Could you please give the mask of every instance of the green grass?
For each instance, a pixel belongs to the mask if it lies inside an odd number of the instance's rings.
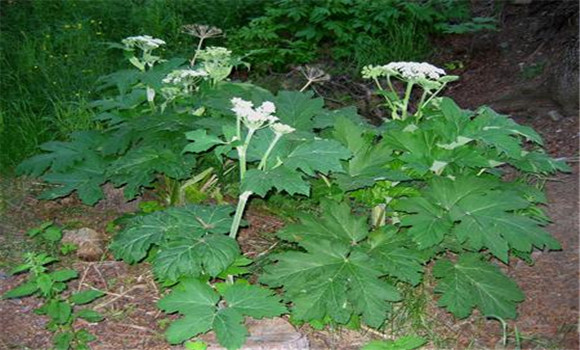
[[[37,152],[37,145],[50,140],[65,139],[71,131],[97,127],[93,121],[88,102],[96,97],[96,82],[98,77],[129,66],[123,61],[120,51],[107,49],[107,42],[118,42],[128,36],[146,34],[163,39],[169,44],[159,52],[166,57],[177,55],[189,56],[193,49],[193,42],[190,37],[181,34],[181,25],[191,23],[202,23],[228,28],[244,25],[248,18],[261,10],[263,1],[195,0],[78,0],[56,1],[41,0],[21,1],[7,0],[0,3],[0,172],[7,173],[25,158]],[[214,45],[220,42],[212,41]]]

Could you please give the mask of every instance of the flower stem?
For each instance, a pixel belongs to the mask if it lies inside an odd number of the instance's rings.
[[[193,57],[190,62],[190,66],[193,67],[195,64],[196,58],[197,60],[198,53],[201,49],[204,38],[202,36],[199,41]]]
[[[229,235],[231,238],[236,239],[240,224],[243,213],[249,197],[250,197],[253,192],[249,191],[244,191],[239,197],[237,206],[236,210],[230,231]]]
[[[240,183],[244,179],[247,167],[246,160],[246,154],[248,146],[253,135],[256,130],[250,128],[247,135],[243,145],[237,147],[238,154],[240,163]]]
[[[402,120],[405,120],[407,116],[407,112],[409,103],[410,95],[414,84],[412,83],[414,82],[409,81],[407,85],[406,92],[405,92],[403,108],[402,115]]]
[[[258,166],[259,171],[260,170],[264,170],[265,167],[267,163],[267,160],[270,154],[277,143],[281,137],[281,134],[276,133],[274,138],[270,144],[268,148],[264,154]]]
[[[312,80],[308,80],[308,81],[299,91],[299,92],[303,92],[308,86],[310,86],[313,81]]]

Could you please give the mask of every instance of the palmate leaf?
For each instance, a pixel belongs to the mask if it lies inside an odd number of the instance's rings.
[[[110,247],[116,258],[124,260],[128,263],[134,263],[144,259],[152,245],[159,245],[163,240],[179,236],[184,233],[193,237],[200,238],[207,234],[223,234],[229,232],[232,220],[231,215],[234,209],[229,206],[207,206],[191,205],[186,207],[172,208],[142,216],[138,216],[130,220],[126,226],[114,239]]]
[[[414,247],[408,236],[409,235],[399,234],[396,228],[384,226],[382,228],[372,233],[369,237],[367,250],[366,251],[368,255],[380,264],[382,270],[388,274],[402,281],[409,283],[414,286],[419,284],[422,278],[424,267],[423,269],[424,260]]]
[[[530,127],[520,125],[511,119],[497,113],[488,107],[482,107],[477,111],[477,115],[466,128],[463,136],[483,142],[496,148],[507,155],[512,158],[519,159],[522,151],[521,142],[517,136],[522,136],[526,139],[539,145],[543,144],[541,137]]]
[[[315,139],[301,144],[292,151],[283,162],[286,167],[290,169],[299,169],[308,175],[314,176],[316,172],[327,174],[330,172],[342,172],[343,170],[340,161],[349,158],[351,155],[350,151],[334,140],[325,140]]]
[[[273,102],[276,106],[276,114],[282,123],[289,125],[298,130],[305,131],[311,131],[314,126],[313,117],[325,112],[324,108],[324,100],[320,98],[312,98],[313,92],[280,91]]]
[[[293,314],[297,319],[307,321],[318,320],[330,317],[339,323],[346,324],[353,315],[362,315],[364,322],[373,327],[379,327],[385,319],[390,308],[390,302],[399,300],[400,296],[395,287],[380,278],[387,274],[379,268],[381,263],[367,253],[368,247],[359,243],[368,236],[368,230],[364,219],[353,216],[346,204],[327,203],[323,208],[323,214],[318,217],[306,215],[301,218],[301,223],[289,226],[279,234],[283,239],[296,242],[304,248],[307,252],[286,252],[275,256],[277,263],[265,268],[266,273],[261,277],[261,281],[273,287],[283,286],[287,299],[293,303]]]
[[[444,307],[458,318],[464,318],[470,315],[474,307],[478,307],[485,316],[497,316],[503,318],[516,318],[516,304],[524,300],[524,295],[513,281],[501,273],[499,269],[495,266],[483,261],[481,255],[474,253],[467,253],[459,256],[458,260],[454,263],[446,259],[437,261],[433,269],[434,276],[439,280],[435,292],[442,294],[437,305]]]
[[[236,349],[242,346],[248,333],[243,323],[245,315],[256,318],[271,317],[277,316],[285,312],[286,308],[280,302],[280,298],[270,291],[257,286],[240,284],[237,283],[227,287],[221,296],[208,285],[198,280],[189,278],[179,283],[171,293],[158,302],[158,306],[166,312],[171,313],[177,312],[185,316],[172,323],[165,334],[170,344],[178,344],[196,335],[201,334],[213,329],[221,345],[229,349]],[[223,300],[225,306],[218,307],[219,300]]]
[[[402,200],[397,204],[397,209],[411,214],[402,219],[402,226],[410,226],[409,232],[420,247],[424,248],[436,245],[443,241],[444,236],[451,234],[467,249],[477,251],[486,248],[499,259],[507,263],[509,250],[513,248],[525,252],[530,252],[534,246],[539,248],[560,249],[559,243],[540,227],[544,224],[517,212],[530,206],[531,202],[523,198],[521,189],[517,185],[512,192],[499,180],[490,178],[482,179],[475,176],[461,176],[453,180],[446,178],[434,178],[430,183],[429,189],[423,191],[423,197],[419,197]]]
[[[346,174],[337,174],[336,176],[338,183],[342,189],[348,191],[371,186],[377,181],[385,179],[398,181],[411,179],[401,171],[389,169],[385,166],[392,160],[393,149],[383,140],[375,142],[376,137],[373,132],[369,132],[363,126],[359,125],[348,119],[342,117],[337,119],[334,128],[334,138],[347,146],[354,156],[348,160],[346,167]]]
[[[76,163],[95,156],[94,149],[103,139],[99,132],[95,131],[81,131],[72,133],[70,142],[51,141],[41,145],[40,149],[49,153],[45,153],[34,156],[22,162],[16,169],[18,174],[27,174],[33,176],[40,176],[48,170],[52,172],[63,172],[69,169]]]
[[[92,205],[103,198],[103,192],[100,186],[107,180],[104,174],[106,163],[101,157],[90,151],[86,151],[84,160],[67,169],[65,173],[48,173],[41,178],[48,183],[59,185],[60,186],[47,190],[40,195],[40,199],[53,199],[66,196],[75,191],[78,193],[79,197],[85,204]]]
[[[275,188],[279,191],[286,191],[289,195],[300,194],[308,196],[310,191],[310,184],[302,178],[302,174],[283,165],[273,169],[264,171],[256,169],[252,169],[248,170],[241,185],[241,191],[251,191],[259,196],[265,196],[271,189]]]
[[[358,217],[352,216],[349,206],[345,203],[338,203],[330,201],[323,201],[321,209],[323,214],[322,217],[316,217],[309,215],[304,215],[300,217],[300,224],[289,225],[279,232],[278,236],[285,240],[307,245],[314,241],[328,241],[339,242],[348,245],[353,245],[367,237],[368,233],[368,226],[364,217]]]
[[[107,172],[108,177],[118,186],[125,185],[125,196],[129,199],[133,198],[137,195],[140,188],[150,186],[155,179],[156,174],[163,174],[174,179],[183,179],[189,175],[196,159],[190,155],[182,155],[180,150],[175,150],[151,145],[132,149],[124,156],[111,164]]]
[[[184,276],[197,277],[206,272],[209,276],[216,276],[231,265],[240,252],[238,244],[233,238],[225,236],[221,234],[209,234],[199,237],[195,233],[185,232],[181,232],[176,234],[171,234],[164,243],[160,244],[160,250],[156,256],[153,265],[155,276],[161,280],[175,281]]]

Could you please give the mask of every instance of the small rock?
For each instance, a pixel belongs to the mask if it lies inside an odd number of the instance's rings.
[[[264,319],[260,320],[248,319],[246,325],[250,334],[246,339],[246,343],[242,346],[241,350],[309,350],[309,345],[308,338],[303,334],[296,331],[292,325],[282,318],[275,318],[273,319]],[[225,348],[221,347],[217,341],[214,333],[211,332],[199,338],[210,345],[207,350],[225,350]]]
[[[98,261],[105,252],[105,243],[102,234],[90,228],[86,228],[76,229],[78,230],[63,230],[63,236],[62,243],[70,243],[76,245],[78,248],[75,255],[81,259],[87,261]]]
[[[548,112],[548,116],[554,121],[558,121],[562,119],[564,117],[556,110],[551,110]]]

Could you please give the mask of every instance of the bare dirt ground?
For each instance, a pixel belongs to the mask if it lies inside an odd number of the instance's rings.
[[[462,79],[446,92],[465,108],[475,108],[485,103],[515,118],[520,123],[532,126],[544,136],[547,151],[554,157],[566,159],[572,166],[573,172],[549,178],[546,186],[549,202],[546,210],[554,222],[547,229],[562,243],[563,251],[534,253],[537,262],[531,267],[515,260],[505,271],[514,278],[526,294],[526,300],[519,307],[519,319],[508,324],[509,348],[514,348],[516,326],[522,342],[522,349],[578,349],[578,300],[579,296],[578,241],[578,140],[578,109],[566,94],[565,79],[556,79],[564,74],[571,74],[578,80],[577,54],[571,66],[564,67],[570,45],[576,45],[577,52],[578,6],[567,8],[554,3],[538,1],[528,5],[503,4],[500,32],[448,38],[440,41],[433,62],[441,66],[454,61],[457,67],[451,73],[460,75]],[[71,283],[70,290],[93,287],[106,291],[107,295],[96,302],[95,308],[105,315],[107,321],[95,324],[78,322],[77,326],[86,328],[99,338],[91,344],[93,349],[171,349],[163,340],[162,332],[170,320],[154,306],[161,293],[146,265],[130,266],[107,257],[101,262],[83,262],[72,259],[62,261],[63,265],[74,267],[83,278]],[[47,220],[75,226],[87,226],[104,232],[108,222],[118,214],[115,207],[88,208],[73,198],[54,202],[40,202],[33,198],[40,185],[31,180],[3,179],[0,183],[1,202],[0,231],[0,294],[20,283],[23,276],[8,276],[8,268],[17,262],[21,251],[35,249],[35,243],[24,237],[25,230]],[[436,300],[431,299],[427,306],[427,316],[432,322],[436,334],[445,341],[430,344],[430,348],[504,348],[501,343],[503,333],[499,322],[485,319],[475,315],[459,322],[435,306]],[[43,329],[47,320],[32,313],[41,301],[34,298],[0,301],[0,349],[50,349],[50,333]],[[272,234],[284,224],[280,220],[255,211],[248,218],[254,230],[241,232],[242,247],[247,254],[256,256],[276,244]],[[304,327],[299,330],[306,333],[314,349],[356,349],[377,335],[367,332],[340,330],[320,332]],[[490,15],[487,1],[479,1],[474,6],[479,15]],[[575,16],[567,19],[565,11],[575,11]]]

